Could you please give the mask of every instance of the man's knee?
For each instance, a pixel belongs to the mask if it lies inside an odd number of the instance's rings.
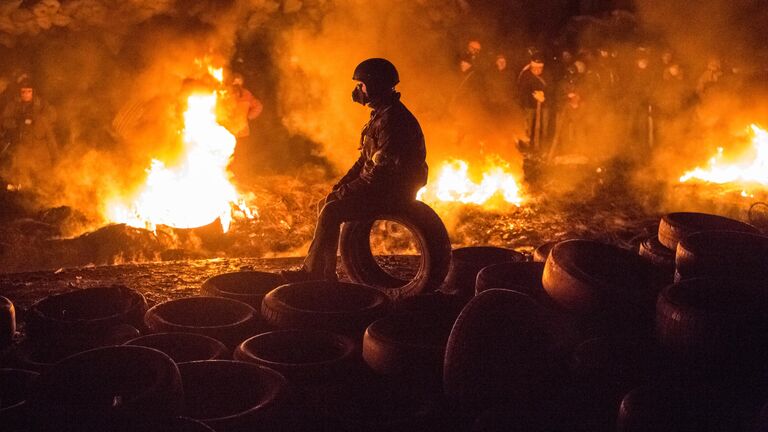
[[[318,217],[318,224],[324,225],[341,222],[342,210],[343,204],[342,206],[341,200],[335,200],[333,201],[327,201],[323,204]]]

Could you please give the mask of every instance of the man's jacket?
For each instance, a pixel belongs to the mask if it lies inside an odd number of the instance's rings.
[[[362,130],[360,146],[361,154],[356,162],[333,189],[340,198],[360,194],[398,198],[414,198],[418,190],[426,184],[428,169],[425,159],[426,153],[424,135],[416,118],[400,101],[400,94],[395,92],[391,102],[375,109],[371,114],[371,118]]]

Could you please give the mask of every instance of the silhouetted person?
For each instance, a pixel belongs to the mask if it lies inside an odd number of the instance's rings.
[[[373,58],[364,61],[358,65],[353,74],[353,80],[358,82],[352,94],[353,101],[372,108],[371,117],[361,133],[360,146],[361,154],[357,161],[333,188],[326,198],[319,203],[320,211],[314,237],[301,269],[282,271],[283,277],[290,282],[318,279],[336,280],[336,255],[341,223],[374,217],[384,211],[391,211],[415,199],[417,191],[426,184],[427,172],[425,141],[419,122],[400,101],[400,94],[393,89],[399,82],[399,75],[394,65],[385,59]]]
[[[508,116],[512,108],[513,102],[516,91],[515,86],[515,78],[508,66],[507,60],[505,54],[497,54],[494,65],[495,67],[490,71],[486,80],[487,94],[487,101],[492,114],[499,116]]]
[[[2,126],[6,142],[1,148],[5,157],[11,160],[11,180],[22,183],[25,187],[32,183],[37,186],[50,175],[54,159],[57,155],[58,147],[53,128],[56,115],[52,107],[37,95],[34,87],[30,80],[25,78],[18,83],[18,96],[8,103],[2,113]]]
[[[521,71],[518,77],[518,96],[521,107],[524,109],[526,117],[526,133],[527,143],[533,150],[537,151],[542,148],[542,143],[546,142],[548,127],[549,107],[548,98],[550,91],[550,85],[544,74],[544,58],[539,52],[532,55],[530,63]]]
[[[703,99],[711,88],[717,86],[723,76],[722,65],[720,59],[715,57],[713,57],[708,60],[706,69],[699,77],[696,86],[696,92],[699,98]]]

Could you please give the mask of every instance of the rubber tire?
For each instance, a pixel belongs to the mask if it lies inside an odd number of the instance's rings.
[[[171,432],[216,432],[211,428],[204,423],[193,419],[188,417],[176,417],[169,424],[167,429],[162,429]]]
[[[459,316],[452,329],[447,344],[444,362],[443,379],[444,393],[453,409],[476,414],[492,404],[507,401],[519,401],[523,403],[546,397],[542,394],[553,389],[555,385],[548,380],[558,368],[556,360],[560,355],[555,326],[551,323],[545,310],[524,294],[508,290],[492,289],[480,293],[469,302]]]
[[[215,339],[201,334],[189,333],[180,333],[158,333],[146,335],[125,342],[124,345],[141,346],[156,349],[166,354],[177,363],[202,360],[221,360],[230,358],[230,350],[221,342]]]
[[[638,387],[626,394],[619,405],[617,416],[616,432],[665,432],[706,431],[721,432],[743,430],[731,416],[734,414],[714,389],[703,386],[684,386],[668,383],[655,383]]]
[[[484,268],[477,274],[475,286],[476,294],[493,288],[514,290],[528,295],[538,301],[548,299],[548,296],[543,287],[542,278],[545,264],[542,262],[511,262],[492,265]]]
[[[53,340],[72,335],[98,333],[106,327],[111,327],[122,324],[128,324],[138,328],[142,323],[142,319],[147,309],[147,302],[142,294],[130,288],[120,285],[113,285],[75,290],[61,294],[49,296],[33,304],[28,311],[26,321],[26,333],[30,339]]]
[[[557,244],[552,250],[546,262],[542,279],[544,288],[550,297],[561,306],[582,316],[608,314],[629,319],[641,319],[647,314],[651,318],[657,292],[655,272],[652,266],[637,255],[626,250],[605,244],[586,240],[569,240]]]
[[[690,212],[678,212],[664,215],[661,219],[659,224],[658,237],[662,245],[671,250],[676,250],[678,243],[683,239],[694,232],[709,231],[738,231],[756,234],[760,233],[758,229],[751,225],[737,220],[711,214]]]
[[[287,395],[287,381],[281,374],[271,369],[247,362],[219,360],[184,362],[178,365],[184,388],[186,416],[202,422],[218,431],[261,431],[278,430],[275,424],[283,413]]]
[[[692,234],[681,241],[678,245],[676,256],[676,269],[682,278],[710,277],[714,278],[764,280],[768,280],[768,237],[749,233],[729,231],[711,231]]]
[[[656,335],[660,345],[670,353],[687,373],[721,379],[733,379],[735,373],[747,374],[755,370],[762,371],[768,358],[764,342],[768,336],[768,294],[765,290],[765,282],[722,281],[700,278],[682,280],[665,288],[658,297],[656,308]]]
[[[658,240],[658,236],[654,235],[642,241],[639,246],[638,254],[653,264],[671,273],[675,267],[675,251],[667,248]]]
[[[292,383],[328,383],[345,379],[351,369],[359,350],[355,341],[349,337],[325,331],[305,330],[282,330],[259,334],[246,340],[237,347],[233,356],[235,360],[253,363],[273,369],[282,374]]]
[[[535,248],[533,253],[532,258],[534,262],[546,262],[548,256],[550,252],[555,245],[561,241],[560,239],[556,241],[551,241],[543,244]]]
[[[446,346],[454,321],[429,314],[400,313],[390,315],[374,322],[366,329],[363,341],[362,354],[364,360],[372,370],[379,374],[407,378],[412,382],[431,384],[437,386],[441,379]]]
[[[438,291],[437,292],[425,293],[413,297],[409,297],[394,305],[396,312],[429,314],[437,316],[441,319],[448,319],[454,321],[468,301],[468,299],[461,298],[457,296],[448,295]]]
[[[97,430],[108,430],[110,425],[123,424],[129,421],[149,425],[180,414],[183,404],[183,398],[181,378],[176,364],[164,353],[150,348],[130,346],[112,346],[87,351],[68,357],[40,376],[32,405],[36,413],[46,413],[38,419],[44,423],[42,430]],[[116,406],[116,395],[120,396],[120,405]]]
[[[278,274],[274,273],[255,271],[241,271],[216,275],[206,280],[201,287],[201,291],[205,296],[223,297],[241,301],[248,304],[258,311],[264,296],[273,289],[285,283],[284,278]]]
[[[380,288],[394,301],[421,293],[435,291],[441,286],[448,272],[451,259],[451,243],[446,229],[441,219],[429,206],[419,201],[414,201],[409,205],[377,216],[375,220],[390,220],[398,223],[409,229],[415,238],[421,253],[419,270],[414,278],[409,281],[401,280],[390,275],[379,266],[372,253],[370,243],[370,232],[374,220],[348,222],[343,224],[339,241],[341,262],[346,274],[353,282]]]
[[[144,320],[147,327],[152,333],[178,332],[183,333],[193,333],[211,337],[232,348],[252,335],[259,333],[259,320],[257,311],[247,304],[233,299],[214,297],[190,297],[160,303],[147,311]]]
[[[520,262],[524,260],[524,256],[520,253],[511,249],[491,246],[473,246],[469,247],[458,248],[452,251],[451,264],[443,285],[441,289],[445,293],[467,298],[471,298],[475,293],[475,283],[478,273],[485,267],[496,264],[510,262]]]
[[[32,393],[35,383],[39,376],[39,373],[27,370],[6,368],[7,369],[0,369],[0,401],[2,401],[2,405],[0,405],[0,424],[5,430],[12,431],[28,430],[29,426],[29,420],[30,414],[28,400]]]
[[[424,389],[417,386],[405,386],[393,383],[391,379],[377,379],[361,379],[351,387],[339,392],[328,392],[325,403],[318,409],[322,415],[318,422],[307,430],[317,430],[347,432],[403,432],[448,431],[459,430],[455,424],[442,423],[441,415],[445,412],[438,396],[424,392]],[[318,428],[317,423],[324,426]]]
[[[122,324],[102,330],[97,334],[77,334],[70,337],[63,337],[57,340],[41,341],[25,340],[11,349],[9,355],[13,364],[21,368],[41,372],[48,371],[57,363],[65,358],[78,353],[101,347],[119,345],[140,335],[139,330],[132,326],[126,324]]]
[[[361,338],[366,327],[386,314],[390,307],[389,298],[380,290],[364,285],[340,282],[320,281],[309,281],[280,286],[266,295],[262,304],[261,314],[268,324],[277,329],[292,329],[325,330]]]
[[[14,336],[16,332],[16,313],[14,305],[7,297],[0,296],[0,350],[4,349],[12,344]]]

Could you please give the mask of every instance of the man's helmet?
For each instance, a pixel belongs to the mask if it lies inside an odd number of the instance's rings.
[[[371,58],[362,62],[355,68],[352,79],[364,83],[369,94],[374,95],[382,93],[392,88],[399,83],[399,75],[394,65],[388,60],[381,58]]]

